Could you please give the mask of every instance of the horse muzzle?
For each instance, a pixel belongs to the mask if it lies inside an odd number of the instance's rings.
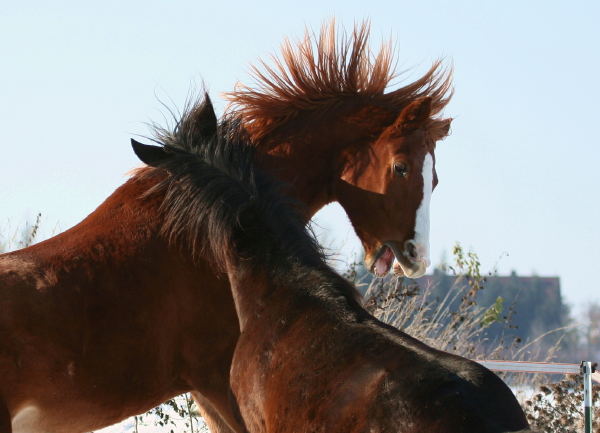
[[[366,263],[369,270],[377,277],[383,277],[388,274],[392,267],[395,275],[411,278],[418,278],[424,275],[430,263],[428,251],[429,251],[428,245],[423,245],[418,243],[413,240],[409,240],[402,244],[395,241],[389,241],[383,244],[371,258],[366,258]]]
[[[418,278],[423,276],[430,264],[429,253],[429,246],[427,245],[418,243],[413,240],[407,240],[400,249],[397,242],[388,242],[387,244],[393,251],[397,261],[393,266],[394,274],[407,277],[408,278]]]

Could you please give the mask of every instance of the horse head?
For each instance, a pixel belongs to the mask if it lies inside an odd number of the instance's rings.
[[[428,96],[414,100],[403,108],[392,123],[385,127],[367,146],[363,146],[347,158],[347,162],[343,170],[337,195],[365,249],[365,263],[370,271],[379,277],[389,272],[396,257],[397,263],[394,267],[394,272],[414,279],[423,275],[430,263],[429,248],[429,212],[431,195],[438,182],[435,166],[435,142],[448,134],[451,119],[437,119],[432,117],[432,100]]]

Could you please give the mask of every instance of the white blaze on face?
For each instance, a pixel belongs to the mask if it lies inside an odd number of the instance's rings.
[[[425,268],[430,264],[429,253],[430,212],[430,202],[433,189],[433,175],[434,163],[432,154],[428,153],[424,159],[422,172],[423,180],[423,197],[416,213],[415,234],[414,239],[417,250],[418,260],[425,262]]]

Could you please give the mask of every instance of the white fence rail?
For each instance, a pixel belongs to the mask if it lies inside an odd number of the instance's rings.
[[[596,382],[600,383],[600,373],[596,372],[593,367],[592,362],[588,361],[582,361],[581,364],[558,363],[540,362],[506,361],[502,360],[474,360],[489,369],[495,371],[520,372],[554,374],[576,374],[581,373],[583,377],[584,389],[584,421],[585,433],[592,433],[592,379]]]

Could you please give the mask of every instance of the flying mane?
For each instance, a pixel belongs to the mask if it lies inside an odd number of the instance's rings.
[[[231,103],[228,114],[240,116],[255,145],[260,143],[260,139],[273,130],[304,111],[323,109],[347,101],[355,101],[359,98],[372,104],[382,106],[397,112],[419,97],[430,97],[432,101],[432,115],[439,113],[449,101],[452,95],[451,85],[452,73],[442,68],[439,60],[420,78],[412,83],[389,92],[385,92],[399,74],[395,72],[395,61],[390,43],[384,44],[376,55],[369,48],[370,25],[366,22],[355,26],[351,36],[342,30],[341,35],[336,33],[335,22],[323,25],[318,36],[307,30],[303,40],[294,45],[288,39],[283,43],[280,57],[273,56],[273,67],[261,60],[259,66],[252,66],[251,70],[256,83],[255,88],[239,83],[234,91],[226,94]]]
[[[253,265],[257,262],[265,263],[274,268],[291,257],[321,267],[325,266],[322,251],[294,209],[293,202],[279,193],[280,185],[257,168],[254,162],[255,149],[244,142],[246,135],[237,122],[225,122],[217,126],[211,101],[206,95],[204,100],[189,104],[172,129],[154,127],[155,142],[161,147],[146,146],[158,154],[156,168],[141,169],[136,176],[158,178],[158,182],[146,194],[162,194],[163,232],[171,242],[192,250],[195,256],[213,257],[218,268],[231,258]]]

